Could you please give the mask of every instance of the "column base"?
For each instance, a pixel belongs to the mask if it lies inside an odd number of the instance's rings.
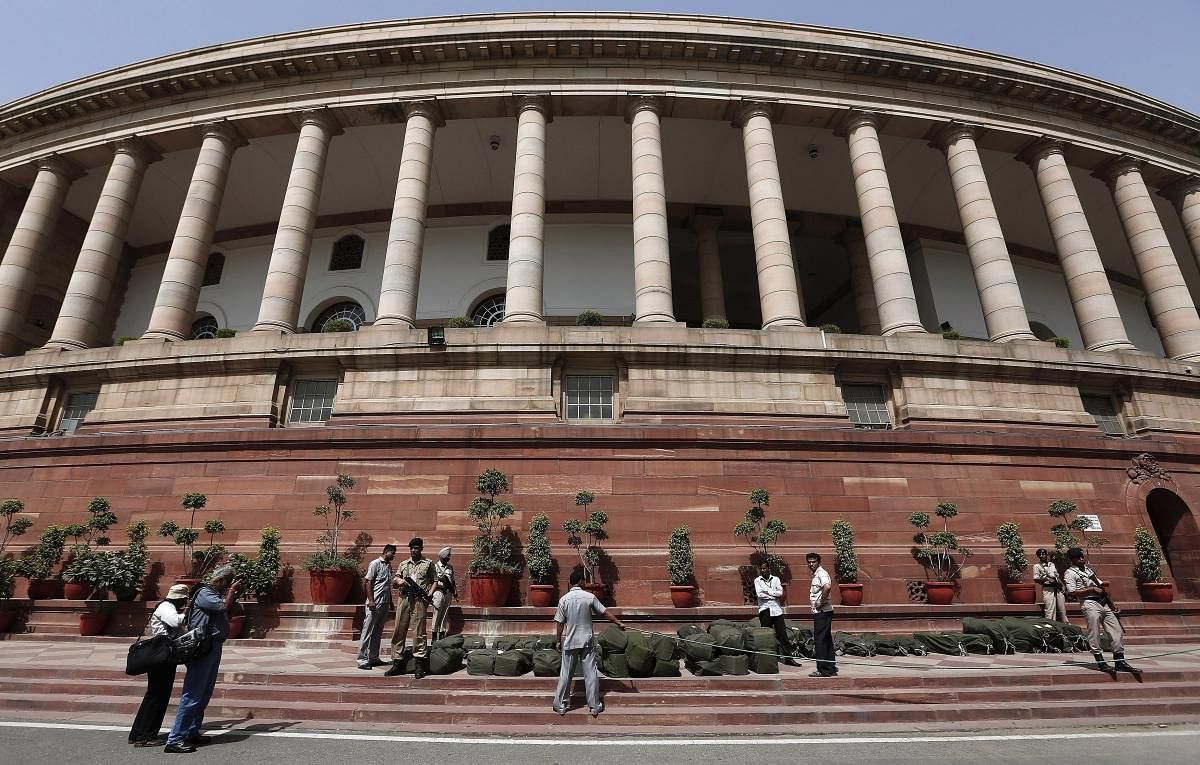
[[[513,314],[505,316],[501,321],[500,324],[529,324],[546,325],[544,317],[532,314]]]
[[[378,316],[370,326],[370,328],[394,328],[413,329],[415,326],[414,322],[409,318],[398,316]],[[366,326],[361,329],[367,329]]]
[[[885,337],[900,334],[938,334],[940,337],[940,333],[931,333],[920,324],[904,323],[882,329],[878,335]]]
[[[1015,331],[988,338],[991,342],[1004,343],[1016,341],[1027,341],[1042,342],[1030,331]]]
[[[1128,341],[1109,341],[1085,346],[1086,350],[1092,352],[1139,352],[1138,348]]]
[[[54,353],[58,353],[63,351],[76,350],[88,347],[82,344],[77,346],[69,345],[65,345],[57,343],[52,345],[49,343],[39,348],[34,348],[25,352],[25,355],[38,355]]]
[[[644,318],[635,319],[632,323],[633,326],[644,326],[675,327],[682,327],[687,325],[683,322],[679,322],[673,317],[646,317]]]
[[[762,330],[777,329],[793,329],[808,328],[806,324],[801,319],[794,317],[781,317],[773,320],[762,325]]]
[[[156,332],[154,333],[148,332],[140,337],[125,341],[124,345],[149,344],[162,343],[180,341],[184,339],[182,335],[176,336],[165,333]]]
[[[297,330],[296,327],[280,323],[268,322],[259,322],[248,331],[257,334],[263,333],[287,335],[295,334]]]

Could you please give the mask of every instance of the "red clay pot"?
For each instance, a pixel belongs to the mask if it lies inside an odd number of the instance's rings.
[[[848,606],[860,606],[863,601],[863,597],[864,585],[860,583],[852,583],[846,584],[838,583],[841,605]]]
[[[97,636],[102,634],[110,616],[107,612],[86,612],[79,615],[79,634],[82,636]]]
[[[1005,589],[1009,603],[1014,604],[1032,604],[1036,602],[1036,590],[1034,584],[1024,583],[1005,583]]]
[[[39,580],[30,580],[28,584],[28,597],[33,600],[52,599],[61,599],[63,596],[63,584],[62,580],[56,579],[41,579]]]
[[[470,591],[472,604],[478,607],[501,607],[506,604],[512,587],[513,575],[506,573],[485,573],[470,575]]]
[[[1163,603],[1171,603],[1173,600],[1173,585],[1169,582],[1151,582],[1139,584],[1139,592],[1144,602]]]
[[[310,570],[309,575],[309,585],[311,601],[315,604],[328,605],[340,605],[345,602],[357,576],[356,572],[342,569]]]
[[[954,582],[925,582],[927,597],[927,603],[933,605],[949,605],[953,602],[954,592]]]
[[[76,582],[63,582],[64,598],[71,600],[87,600],[93,591],[93,588],[89,585]]]
[[[238,615],[229,618],[229,632],[228,639],[236,639],[240,637],[244,629],[246,619],[246,615]]]
[[[691,607],[695,605],[696,595],[696,587],[693,585],[670,585],[671,600],[674,607],[681,608]]]
[[[8,632],[12,628],[16,621],[17,613],[15,610],[0,610],[0,633]]]
[[[534,607],[553,607],[556,602],[555,592],[556,588],[554,585],[531,584],[529,593],[530,605]]]

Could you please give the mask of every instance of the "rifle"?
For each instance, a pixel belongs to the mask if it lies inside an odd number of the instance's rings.
[[[444,573],[438,577],[438,582],[447,593],[449,593],[453,600],[457,600],[456,584],[452,576],[451,576]]]
[[[406,597],[418,599],[429,606],[433,605],[432,598],[425,589],[417,581],[413,579],[411,574],[407,574],[401,579],[402,595]]]
[[[1097,600],[1103,605],[1108,607],[1121,623],[1119,618],[1120,610],[1116,603],[1112,601],[1108,593],[1104,591],[1102,583],[1092,571],[1088,576],[1096,588],[1100,590],[1099,595],[1088,596]]]

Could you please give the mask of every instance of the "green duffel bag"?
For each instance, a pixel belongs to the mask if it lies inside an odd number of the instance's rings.
[[[553,647],[553,639],[551,636],[551,643],[547,646],[541,645],[544,636],[530,635],[522,637],[518,642],[516,648],[533,651],[542,648]]]
[[[695,676],[722,676],[724,673],[720,661],[700,661],[696,662],[688,662],[687,667]]]
[[[451,635],[437,641],[432,644],[432,647],[439,647],[462,649],[464,648],[465,638],[461,635]]]
[[[900,648],[901,655],[916,656],[924,656],[928,654],[928,651],[921,642],[911,636],[903,635],[895,635],[890,639]]]
[[[465,652],[461,648],[436,645],[430,649],[429,658],[429,673],[435,675],[447,675],[452,674],[462,669]]]
[[[968,651],[964,641],[968,636],[960,632],[916,632],[913,637],[922,643],[929,653],[935,653],[947,655],[967,656]],[[970,636],[976,638],[982,636]],[[990,646],[990,640],[987,641]]]
[[[613,653],[603,657],[600,662],[600,669],[606,676],[613,677],[630,677],[627,661],[627,655],[623,653]],[[576,669],[578,670],[579,666],[582,662],[578,662]]]
[[[869,637],[853,633],[835,632],[833,638],[835,653],[841,655],[868,657],[875,655],[874,642]]]
[[[406,651],[402,656],[400,660],[400,674],[413,674],[415,671],[416,661],[412,654]]]
[[[986,636],[982,635],[972,635],[964,634],[962,642],[963,646],[968,653],[984,655],[991,655],[996,653],[992,640]]]
[[[674,661],[677,657],[678,650],[676,640],[669,635],[654,633],[649,636],[649,640],[656,659],[660,661]]]
[[[718,662],[722,669],[723,674],[734,676],[749,675],[749,664],[748,657],[744,655],[723,655],[718,658]]]
[[[561,653],[552,649],[536,649],[533,654],[533,671],[535,676],[542,677],[558,677],[561,671]]]
[[[719,655],[744,655],[743,642],[743,636],[741,632],[720,632],[715,635]]]
[[[897,640],[891,636],[884,636],[873,633],[870,633],[874,643],[874,647],[876,655],[885,656],[901,656],[906,654],[906,652]]]
[[[486,648],[485,639],[479,635],[462,635],[463,641],[462,646],[465,651],[473,651]]]
[[[678,660],[664,660],[658,659],[655,663],[654,669],[652,673],[652,677],[677,677],[681,676]]]
[[[684,654],[690,661],[712,661],[716,655],[715,638],[708,634],[701,633],[693,635],[679,642]]]
[[[531,671],[533,663],[530,651],[519,649],[513,649],[505,651],[498,651],[495,657],[493,671],[493,676],[518,677]]]
[[[474,676],[489,676],[493,674],[494,665],[496,657],[496,653],[493,649],[479,648],[471,651],[467,656],[466,662],[468,674]]]
[[[546,635],[539,635],[531,637],[533,645],[528,647],[530,647],[536,650],[553,649],[556,642],[556,636],[553,634],[548,634]]]
[[[802,657],[811,658],[815,657],[815,646],[813,633],[811,629],[794,627],[788,627],[787,634],[793,651],[793,655]]]
[[[597,643],[601,650],[602,654],[606,655],[625,652],[630,634],[612,625],[603,630],[596,638]]]
[[[1000,654],[1011,654],[1016,652],[1016,647],[1011,638],[1011,630],[1002,619],[980,619],[972,617],[963,617],[962,621],[963,633],[970,635],[982,635],[988,637],[992,642],[994,652]]]
[[[1062,635],[1064,643],[1063,650],[1073,652],[1090,650],[1085,630],[1074,624],[1058,621],[1054,622]],[[1107,633],[1102,631],[1101,635],[1102,649],[1111,650],[1111,639],[1108,639]]]
[[[779,649],[777,637],[773,629],[764,627],[754,627],[746,631],[743,635],[743,647],[752,651],[756,651],[776,653]]]
[[[641,633],[631,632],[628,636],[628,640],[625,651],[626,662],[631,676],[636,677],[647,677],[652,674],[656,658],[655,653],[647,637]]]
[[[500,635],[493,641],[492,648],[499,651],[501,650],[506,651],[512,650],[519,647],[523,639],[523,636],[515,635]]]
[[[677,635],[681,638],[687,638],[693,635],[700,634],[706,634],[703,629],[696,625],[684,625],[677,628]]]
[[[748,657],[750,670],[757,674],[779,674],[779,661],[774,655],[760,654],[752,654]]]

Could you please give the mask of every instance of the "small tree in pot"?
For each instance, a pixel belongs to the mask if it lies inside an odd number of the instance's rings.
[[[110,540],[105,534],[117,521],[117,516],[111,511],[111,503],[105,497],[94,497],[87,507],[88,518],[82,523],[68,524],[66,528],[67,536],[73,540],[68,559],[63,567],[62,576],[65,583],[65,596],[70,599],[89,599],[105,591],[108,587],[111,570],[106,559],[102,561],[91,560],[97,554],[92,545],[103,546],[109,544]]]
[[[553,606],[555,601],[555,584],[557,564],[552,555],[549,536],[550,520],[546,514],[540,512],[531,519],[525,554],[531,579],[530,592],[531,605],[537,607],[546,607]]]
[[[609,519],[608,513],[601,511],[588,511],[588,507],[595,500],[595,496],[591,491],[578,491],[574,498],[575,506],[583,509],[586,515],[583,519],[571,518],[564,522],[563,529],[567,535],[567,543],[576,550],[583,568],[585,576],[583,588],[589,590],[598,597],[603,597],[606,589],[599,575],[599,567],[604,557],[604,551],[600,543],[609,538],[605,527]]]
[[[0,604],[9,601],[13,594],[18,573],[18,563],[7,550],[10,541],[27,533],[34,522],[28,516],[16,517],[24,511],[24,504],[18,499],[8,499],[0,503],[0,517],[4,517],[4,528],[0,538]],[[16,611],[10,608],[0,608],[0,633],[9,631],[16,618]]]
[[[499,471],[489,467],[477,479],[476,488],[480,495],[474,499],[467,509],[468,516],[476,522],[478,532],[472,542],[473,556],[468,567],[472,601],[476,606],[489,607],[502,606],[507,601],[518,566],[512,536],[503,520],[514,515],[515,509],[509,501],[497,498],[499,494],[510,489],[507,477]]]
[[[127,544],[125,550],[113,553],[112,558],[113,573],[112,580],[112,590],[118,600],[133,600],[142,584],[149,568],[148,548],[146,542],[150,532],[150,526],[144,521],[138,521],[127,525]]]
[[[733,529],[733,536],[744,538],[752,550],[750,567],[740,567],[743,583],[743,592],[747,602],[754,602],[753,583],[759,565],[765,562],[773,573],[778,574],[781,580],[786,580],[786,562],[773,551],[780,538],[787,530],[786,524],[780,519],[766,519],[766,508],[770,502],[769,492],[764,488],[755,488],[749,495],[750,507],[746,512],[743,519]],[[786,590],[783,602],[786,602]]]
[[[964,560],[972,554],[972,550],[960,546],[955,535],[949,531],[948,522],[958,514],[957,504],[942,501],[935,508],[935,515],[943,520],[943,531],[929,532],[931,519],[928,513],[917,512],[910,515],[909,522],[919,530],[914,539],[918,546],[913,551],[914,556],[926,570],[926,592],[929,604],[948,605],[953,601],[954,581],[961,571],[963,564],[955,556]]]
[[[228,559],[235,572],[235,578],[243,583],[243,594],[252,597],[260,603],[269,601],[274,592],[281,568],[280,555],[280,533],[275,527],[265,527],[261,533],[257,556],[252,559],[241,553],[235,553]],[[241,636],[245,626],[246,617],[244,613],[238,613],[230,616],[230,639],[235,639]],[[239,602],[237,606],[239,611],[243,610]]]
[[[695,604],[696,589],[694,570],[694,557],[689,526],[683,525],[672,530],[669,540],[667,566],[671,584],[670,588],[672,603],[675,607],[689,607]]]
[[[842,605],[853,606],[861,605],[863,600],[863,585],[858,582],[859,567],[857,555],[854,545],[853,530],[851,524],[847,521],[840,519],[834,521],[831,528],[833,545],[835,553],[835,570]]]
[[[1085,553],[1094,548],[1101,548],[1110,541],[1104,537],[1086,533],[1092,526],[1091,519],[1077,514],[1078,509],[1075,503],[1064,499],[1059,499],[1051,502],[1047,509],[1048,514],[1058,522],[1051,527],[1055,542],[1055,562],[1066,566],[1066,551],[1072,547],[1084,547]],[[1081,536],[1075,536],[1076,531]]]
[[[65,547],[67,536],[66,527],[58,524],[52,524],[43,531],[38,542],[32,549],[25,551],[17,564],[17,574],[29,580],[28,595],[30,599],[50,599],[62,597],[62,580],[53,577],[53,569],[61,559]]]
[[[1135,559],[1134,572],[1142,599],[1147,602],[1169,603],[1173,601],[1173,587],[1171,583],[1162,579],[1162,571],[1164,556],[1155,536],[1142,525],[1135,527],[1134,536]]]
[[[345,525],[356,517],[353,511],[345,509],[347,498],[346,492],[356,485],[356,480],[346,474],[338,474],[334,483],[326,488],[327,504],[314,508],[312,515],[323,519],[326,529],[317,537],[316,543],[322,547],[319,551],[307,557],[301,564],[309,573],[310,595],[313,603],[328,605],[341,605],[349,595],[360,567],[358,558],[340,552],[340,539]]]
[[[223,523],[216,519],[205,521],[202,531],[210,536],[209,544],[206,548],[197,550],[195,546],[201,531],[195,528],[195,514],[206,506],[207,498],[205,494],[188,492],[184,494],[181,500],[181,506],[190,511],[188,526],[182,527],[174,521],[169,520],[162,523],[158,531],[159,535],[170,539],[183,549],[184,569],[187,575],[179,577],[179,581],[190,586],[194,589],[224,557],[226,552],[224,546],[215,543],[215,535],[225,530]]]
[[[1006,522],[997,527],[997,537],[1002,547],[1006,567],[1005,576],[1007,580],[1005,588],[1009,602],[1016,604],[1031,604],[1035,602],[1036,594],[1034,585],[1024,583],[1024,577],[1030,565],[1017,522]]]

